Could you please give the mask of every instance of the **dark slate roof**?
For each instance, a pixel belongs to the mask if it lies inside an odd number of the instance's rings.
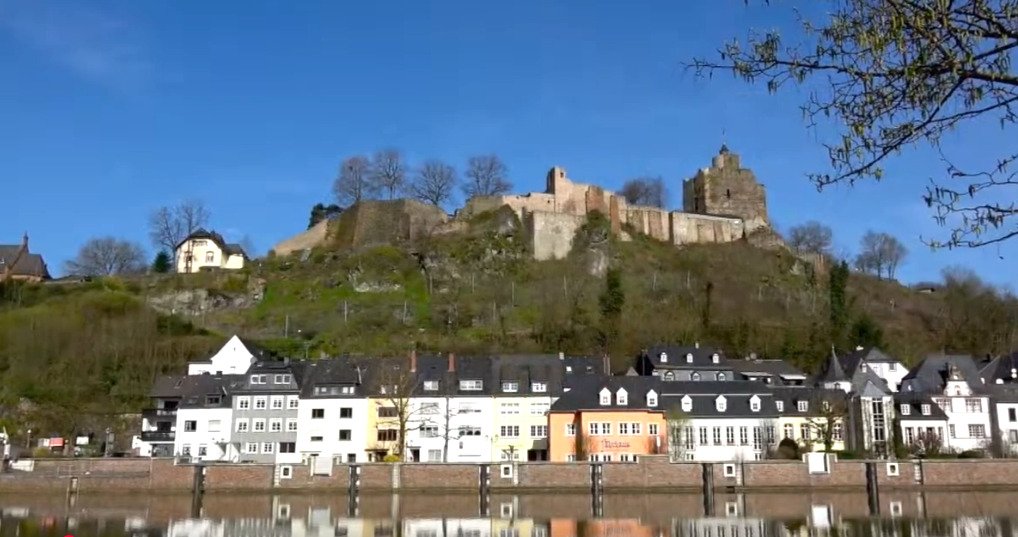
[[[646,394],[652,390],[658,394],[659,398],[662,391],[662,381],[656,377],[640,376],[592,376],[580,377],[573,379],[569,391],[565,392],[551,407],[551,412],[574,412],[578,410],[598,411],[639,410],[639,409],[659,411],[664,410],[659,401],[658,407],[648,409],[646,402]],[[611,405],[605,406],[600,405],[600,391],[607,387],[613,394]],[[618,405],[614,396],[619,388],[624,388],[627,393],[627,405]]]
[[[906,420],[932,420],[943,421],[948,419],[943,410],[935,403],[929,395],[917,393],[899,393],[894,395],[895,410],[901,419]],[[930,412],[927,416],[922,414],[922,405],[929,405]],[[901,411],[902,405],[909,406],[909,415],[904,415]]]
[[[985,387],[974,359],[968,355],[929,355],[909,371],[902,381],[901,391],[911,391],[921,393],[942,393],[946,384],[949,366],[957,367],[960,374],[974,392],[983,392]]]
[[[180,407],[188,407],[205,406],[205,395],[222,395],[220,404],[210,405],[214,407],[229,406],[229,395],[240,387],[245,381],[245,375],[180,375],[178,376],[162,376],[156,379],[150,394],[152,398],[181,399]]]
[[[981,378],[985,379],[986,384],[997,384],[998,379],[1004,384],[1018,383],[1018,351],[1012,353],[998,356],[980,365],[981,368],[979,373]]]
[[[239,244],[233,243],[227,243],[221,234],[213,231],[209,231],[202,228],[199,228],[180,241],[175,247],[178,248],[187,241],[193,239],[205,239],[213,242],[229,255],[241,255],[247,258],[247,254]]]
[[[50,279],[50,275],[42,256],[38,254],[33,254],[28,251],[27,243],[17,245],[0,245],[0,272],[3,272],[5,268],[11,268],[11,274],[17,276],[32,276],[39,277],[43,279]],[[24,253],[20,253],[23,247],[25,249]]]
[[[845,372],[849,375],[853,375],[860,363],[864,361],[872,363],[900,363],[900,360],[890,357],[878,348],[874,347],[862,347],[840,357],[841,364]]]
[[[803,380],[807,379],[807,375],[784,360],[776,359],[747,359],[745,360],[732,360],[728,361],[728,365],[735,371],[744,377],[763,378],[769,378],[773,384],[779,384],[786,383],[793,380]]]
[[[819,375],[815,379],[817,384],[840,382],[844,382],[850,380],[833,348],[832,349]]]
[[[589,356],[577,356],[559,355],[566,372],[567,379],[573,375],[600,375],[604,374],[604,364],[603,359]]]
[[[784,409],[778,413],[788,416],[798,415],[805,416],[818,416],[823,414],[821,407],[818,403],[825,401],[833,405],[837,404],[845,407],[848,403],[848,395],[841,390],[802,386],[804,387],[775,387],[771,388],[775,401],[782,401]],[[798,407],[798,401],[808,401],[807,411],[799,412]]]
[[[368,368],[355,359],[343,356],[311,362],[301,367],[301,398],[307,398],[366,397],[362,386],[365,381]],[[315,387],[338,387],[341,386],[354,386],[355,394],[339,394],[335,393],[321,394],[316,394]]]
[[[758,382],[743,381],[696,382],[686,381],[684,382],[667,382],[662,385],[666,392],[663,396],[661,406],[668,410],[674,409],[692,417],[778,417],[774,400],[774,394],[769,387]],[[687,396],[691,398],[692,406],[691,411],[682,411],[682,399]],[[723,413],[717,409],[717,399],[722,396],[726,399],[726,409]],[[750,403],[753,396],[760,399],[760,411],[752,411]]]
[[[244,376],[245,384],[236,390],[244,394],[259,393],[298,393],[306,368],[310,366],[310,362],[302,361],[278,360],[258,360],[252,364]],[[287,374],[291,375],[291,381],[286,384],[275,384],[273,376]],[[267,384],[253,384],[249,381],[253,375],[268,375]]]
[[[636,359],[636,369],[642,375],[649,375],[656,369],[683,369],[694,368],[701,369],[705,367],[728,367],[723,350],[697,344],[692,346],[670,345],[654,346],[642,352]],[[713,354],[719,354],[719,364],[713,363]],[[693,359],[692,363],[687,363],[687,355],[692,355]]]
[[[558,395],[562,393],[564,378],[566,374],[564,360],[560,360],[558,355],[501,355],[492,357],[493,379],[496,384],[493,388],[501,396]],[[501,383],[506,381],[514,381],[519,383],[518,392],[514,393],[506,393],[502,391]],[[533,382],[541,382],[546,384],[547,391],[542,393],[531,392]]]
[[[995,384],[986,387],[989,394],[994,402],[1013,403],[1018,403],[1018,385],[1011,383],[1007,384]]]

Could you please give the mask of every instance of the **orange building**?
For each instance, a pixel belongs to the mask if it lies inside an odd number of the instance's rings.
[[[642,455],[667,453],[666,419],[663,410],[659,405],[660,381],[654,377],[594,377],[577,379],[561,397],[553,404],[549,413],[549,460],[560,462],[580,460],[607,462],[634,462]]]

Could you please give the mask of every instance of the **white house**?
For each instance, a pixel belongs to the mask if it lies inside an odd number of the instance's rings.
[[[904,447],[914,455],[922,455],[933,454],[932,450],[945,448],[948,429],[948,417],[944,412],[927,394],[901,393],[895,397],[895,406],[898,419],[900,437]]]
[[[256,361],[257,357],[263,357],[265,351],[253,344],[242,339],[238,335],[233,335],[220,350],[207,361],[196,361],[188,364],[188,375],[210,374],[229,375],[246,373],[252,364]]]
[[[855,351],[844,356],[840,360],[846,375],[851,378],[855,376],[857,370],[871,371],[878,377],[884,380],[889,390],[897,393],[904,378],[908,373],[908,369],[901,361],[886,354],[876,347],[856,347]]]
[[[768,387],[759,382],[747,381],[729,381],[725,382],[685,382],[663,383],[662,405],[671,413],[668,418],[670,454],[673,460],[700,461],[728,461],[761,460],[775,440],[777,413],[773,395]]]
[[[176,267],[178,273],[195,273],[205,269],[216,269],[235,270],[243,268],[248,256],[240,245],[227,243],[221,235],[215,232],[199,229],[193,232],[176,246]]]
[[[973,359],[969,356],[932,355],[927,357],[908,373],[902,383],[901,392],[929,395],[947,416],[948,429],[944,444],[948,450],[963,451],[989,448],[992,441],[991,407],[986,388]]]
[[[187,380],[187,389],[182,395],[176,414],[173,455],[203,461],[236,462],[240,460],[239,451],[231,441],[233,413],[229,391],[233,383],[241,382],[242,376],[224,376],[203,375],[183,377]]]
[[[305,380],[302,386],[297,415],[297,451],[313,468],[316,473],[330,474],[333,464],[367,461],[368,401],[364,386],[366,368],[347,357],[316,361],[307,367]]]

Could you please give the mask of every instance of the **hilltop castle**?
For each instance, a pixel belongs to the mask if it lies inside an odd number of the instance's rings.
[[[683,182],[683,211],[671,211],[655,207],[630,205],[623,196],[597,186],[575,182],[568,178],[564,168],[554,167],[548,172],[546,192],[517,195],[475,197],[468,201],[461,213],[468,216],[507,205],[515,211],[523,223],[536,259],[540,260],[564,258],[569,253],[575,233],[584,223],[588,213],[597,211],[607,216],[614,232],[627,240],[630,233],[639,233],[676,245],[729,242],[753,236],[765,236],[767,244],[774,242],[767,213],[765,190],[750,170],[741,167],[739,156],[723,145],[710,167],[699,170],[694,177]]]

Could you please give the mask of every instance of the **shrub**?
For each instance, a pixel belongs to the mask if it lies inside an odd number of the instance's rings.
[[[985,454],[982,450],[976,449],[963,451],[957,455],[959,459],[974,459],[985,458]]]
[[[397,455],[393,454],[388,454],[383,458],[383,462],[388,463],[393,463],[400,462],[401,458]]]

